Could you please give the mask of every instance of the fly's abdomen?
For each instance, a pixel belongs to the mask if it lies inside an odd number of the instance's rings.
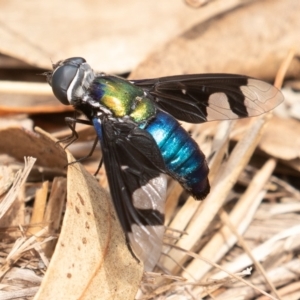
[[[147,131],[153,136],[161,152],[166,165],[170,173],[170,175],[180,182],[185,189],[189,191],[192,195],[198,199],[204,198],[209,193],[209,185],[207,177],[208,175],[208,169],[204,154],[202,152],[197,144],[172,116],[162,112],[158,112],[156,116],[145,129]]]

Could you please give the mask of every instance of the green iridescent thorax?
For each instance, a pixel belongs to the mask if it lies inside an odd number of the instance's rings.
[[[130,116],[135,122],[139,123],[144,121],[155,115],[155,107],[151,100],[144,96],[144,90],[134,85],[128,81],[118,77],[110,76],[97,76],[93,82],[90,88],[90,95],[93,99],[97,100],[111,111],[115,117],[119,117]]]

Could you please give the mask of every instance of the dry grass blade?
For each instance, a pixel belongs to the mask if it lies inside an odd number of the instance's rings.
[[[29,157],[24,159],[25,163],[24,170],[23,168],[22,172],[18,172],[15,179],[12,187],[0,204],[0,222],[1,224],[1,219],[7,212],[15,200],[20,190],[20,189],[25,182],[36,160],[36,159],[32,157]]]
[[[282,289],[281,287],[283,286],[287,287],[290,282],[292,284],[296,281],[299,285],[298,278],[299,268],[300,264],[299,259],[294,259],[282,265],[267,272],[267,275],[276,287],[278,287],[278,292],[282,299],[286,300],[297,299],[299,297],[294,297],[289,294],[289,290]],[[252,289],[251,287],[247,286],[236,285],[225,291],[219,295],[218,300],[231,299],[235,295],[239,295],[243,294],[245,299],[261,299],[258,298],[260,294]],[[268,287],[265,282],[261,275],[252,280],[253,284],[261,289],[265,290],[269,288]],[[263,299],[269,299],[268,297]]]
[[[177,208],[179,199],[178,200],[178,195],[180,195],[182,193],[183,189],[181,185],[178,182],[174,181],[171,183],[172,187],[170,188],[169,186],[169,190],[171,189],[171,191],[167,198],[166,202],[165,213],[165,224],[169,224],[171,219],[174,214],[174,213]]]
[[[210,169],[209,174],[209,178],[211,182],[213,181],[219,172],[220,169],[225,155],[228,150],[228,147],[230,139],[229,140],[230,133],[235,122],[233,121],[229,121],[225,122],[220,122],[218,125],[214,139],[212,147],[212,153],[215,153],[214,154],[212,158],[209,162],[209,167]]]
[[[28,233],[33,235],[40,230],[40,226],[36,226],[44,221],[44,213],[46,205],[48,189],[49,187],[49,183],[50,182],[47,181],[43,182],[42,187],[36,191],[36,195],[33,209],[31,218],[30,223],[32,225],[29,230]]]
[[[300,299],[300,283],[298,282],[294,282],[280,289],[279,290],[280,295],[282,295],[281,299],[285,300],[296,299]],[[260,296],[262,297],[257,298],[257,300],[267,300],[269,299],[264,296]]]
[[[11,167],[9,166],[0,166],[0,197],[6,193],[12,185],[14,180],[14,173]]]
[[[277,75],[274,84],[277,88],[281,88],[283,84],[283,82],[289,67],[296,54],[296,49],[292,48],[288,53],[286,57],[282,63],[277,73]]]
[[[48,84],[44,83],[17,82],[7,81],[0,81],[0,96],[1,100],[0,105],[0,115],[13,114],[19,113],[22,114],[27,113],[31,114],[57,112],[71,111],[74,109],[71,107],[62,105],[62,104],[52,97],[52,92]]]
[[[63,209],[66,203],[61,200],[66,198],[67,186],[66,179],[61,177],[57,177],[53,180],[51,192],[49,197],[48,204],[43,217],[43,221],[48,224],[49,228],[49,233],[52,235],[56,235],[59,231],[61,226],[63,215]],[[56,243],[54,241],[51,243],[47,243],[43,248],[44,252],[47,257],[51,257],[55,248]]]
[[[5,263],[1,266],[0,273],[0,278],[2,278],[7,271],[11,268],[13,264],[17,261],[28,251],[35,248],[38,242],[37,243],[37,238],[47,234],[48,228],[46,227],[41,230],[37,232],[35,236],[26,237],[22,237],[16,240],[16,241],[13,247],[8,255],[5,260]]]
[[[271,253],[277,249],[282,249],[286,241],[290,238],[297,239],[300,234],[300,224],[282,231],[271,238],[262,244],[253,249],[252,252],[253,257],[258,261],[263,261]],[[243,253],[235,259],[223,265],[223,268],[231,272],[236,272],[242,269],[249,267],[253,263],[246,253]],[[220,272],[216,274],[215,273],[214,278],[223,278],[224,274],[223,272]],[[300,245],[296,243],[294,246],[294,249]],[[291,246],[288,250],[292,250]]]
[[[247,190],[239,200],[230,214],[230,220],[236,227],[239,234],[242,234],[248,227],[261,201],[266,192],[261,193],[261,189],[263,189],[267,181],[270,177],[274,169],[276,164],[274,160],[271,160],[257,173]],[[210,240],[201,251],[199,255],[205,257],[211,261],[217,261],[225,255],[236,242],[237,239],[228,227],[223,226]],[[183,275],[184,277],[188,276],[193,273],[193,277],[197,280],[202,279],[212,266],[200,261],[194,260],[187,266],[186,271]]]
[[[208,264],[214,265],[213,266],[222,271],[219,273],[225,274],[225,273],[231,277],[237,280],[242,282],[248,286],[249,286],[255,290],[260,292],[262,294],[269,297],[270,299],[277,300],[277,299],[272,296],[261,289],[256,287],[252,283],[248,282],[239,276],[234,273],[230,272],[227,268],[221,267],[221,266],[214,263],[215,262],[210,261],[203,257],[197,254],[190,251],[187,251],[177,246],[172,246],[178,250],[179,251],[185,252],[187,255],[199,260],[203,260]],[[218,278],[217,278],[212,279],[217,281],[220,277]],[[221,279],[224,278],[223,276]]]
[[[24,299],[24,297],[31,297],[35,295],[38,290],[38,287],[29,287],[31,288],[27,288],[15,291],[5,292],[0,291],[0,299],[3,300],[19,299],[20,298]]]
[[[48,96],[52,95],[51,89],[49,89],[49,85],[45,83],[40,83],[20,82],[4,81],[0,81],[0,93],[18,94],[27,95],[25,94],[42,96],[46,95]]]
[[[237,238],[239,243],[243,248],[248,255],[252,260],[257,269],[262,275],[266,281],[269,286],[271,290],[278,299],[282,299],[281,298],[272,282],[268,277],[266,272],[262,266],[259,261],[255,260],[254,256],[252,254],[251,250],[248,245],[243,238],[238,232],[235,228],[236,227],[232,224],[228,215],[223,209],[220,214],[220,216],[224,224],[226,224],[235,235]]]

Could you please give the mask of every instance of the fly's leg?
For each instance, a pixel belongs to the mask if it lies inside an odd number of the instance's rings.
[[[76,118],[76,111],[75,114],[73,118],[71,117],[67,117],[66,116],[65,121],[67,125],[70,129],[71,131],[71,135],[57,142],[57,143],[61,143],[62,142],[67,144],[64,146],[64,150],[65,149],[78,139],[78,134],[76,131],[76,124],[78,123],[87,125],[92,126],[92,123],[89,121]],[[66,167],[75,163],[80,162],[92,156],[98,142],[98,137],[96,137],[92,147],[90,151],[87,155],[67,164],[65,167]],[[94,175],[95,176],[97,175],[102,165],[103,160],[101,158],[101,160],[96,171]]]
[[[103,162],[103,158],[101,158],[100,162],[96,171],[94,174],[95,177],[99,172],[102,166]]]
[[[76,131],[76,124],[78,123],[87,125],[92,126],[92,124],[91,122],[87,120],[77,119],[76,116],[76,111],[75,114],[73,118],[69,117],[67,117],[66,116],[65,121],[67,125],[70,129],[71,131],[71,135],[57,142],[57,143],[61,143],[62,142],[67,144],[64,146],[64,150],[65,149],[78,139],[78,134]]]
[[[98,137],[96,137],[94,141],[93,145],[89,153],[89,154],[74,161],[70,163],[67,164],[70,165],[71,165],[75,163],[80,162],[92,156],[93,153],[95,149],[98,142]],[[101,167],[102,162],[102,158],[95,174],[93,175],[97,175]],[[72,141],[73,143],[76,139]]]

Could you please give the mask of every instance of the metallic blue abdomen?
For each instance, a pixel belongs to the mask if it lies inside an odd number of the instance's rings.
[[[201,199],[205,197],[209,191],[209,184],[207,178],[208,172],[208,168],[205,160],[205,156],[199,148],[197,144],[172,116],[162,112],[158,112],[156,116],[145,129],[148,132],[152,135],[158,146],[162,154],[164,160],[167,167],[178,181],[197,198]]]

